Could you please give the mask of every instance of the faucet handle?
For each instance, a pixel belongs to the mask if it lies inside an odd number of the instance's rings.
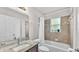
[[[16,37],[14,33],[12,35],[14,40],[16,40]]]

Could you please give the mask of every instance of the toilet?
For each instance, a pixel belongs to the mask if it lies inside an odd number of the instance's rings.
[[[48,48],[45,46],[40,46],[38,48],[40,53],[41,52],[49,52],[49,48]]]

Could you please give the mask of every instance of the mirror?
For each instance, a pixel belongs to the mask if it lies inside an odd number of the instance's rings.
[[[25,19],[21,19],[20,24],[20,33],[21,41],[28,40],[29,38],[29,22],[28,17],[23,18]]]

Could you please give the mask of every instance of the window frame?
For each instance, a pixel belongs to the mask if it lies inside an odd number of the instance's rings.
[[[57,26],[58,25],[60,28],[59,27],[59,32],[61,32],[61,21],[61,17],[54,17],[51,19],[50,20],[50,24],[49,22],[50,25],[49,26],[50,30],[49,28],[50,32],[58,32],[57,29],[53,30],[53,26]],[[55,19],[54,18],[60,18],[60,24],[52,24],[54,25],[51,24],[51,20]],[[52,27],[52,30],[51,28]]]

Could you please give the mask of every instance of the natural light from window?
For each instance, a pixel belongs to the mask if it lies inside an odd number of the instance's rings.
[[[54,17],[56,18],[52,18],[50,21],[50,32],[61,32],[61,17]]]

